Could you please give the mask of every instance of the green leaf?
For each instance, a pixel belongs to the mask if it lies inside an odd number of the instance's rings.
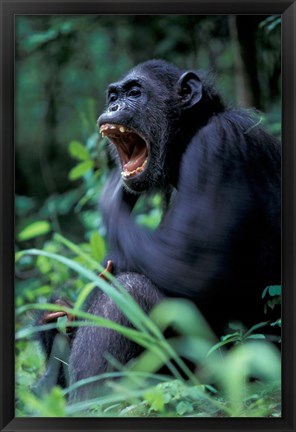
[[[232,333],[225,335],[221,337],[221,341],[223,341],[223,342],[228,340],[231,339],[235,339],[236,337],[240,337],[240,332],[235,332],[233,333]]]
[[[261,334],[252,334],[249,336],[245,338],[247,339],[266,339],[265,335]]]
[[[58,32],[54,29],[50,29],[44,32],[39,32],[32,35],[26,38],[23,42],[23,46],[25,50],[32,51],[40,46],[53,40],[58,36]]]
[[[266,296],[268,289],[269,291],[269,286],[268,286],[263,290],[262,294],[262,298],[264,298]]]
[[[52,263],[48,258],[41,256],[40,255],[37,259],[36,265],[40,271],[44,274],[45,274],[49,273],[52,269]]]
[[[70,145],[69,146],[69,152],[72,157],[82,161],[86,161],[86,160],[90,159],[90,155],[88,149],[81,143],[77,141],[71,141]]]
[[[182,416],[187,413],[192,413],[193,411],[193,409],[192,404],[186,401],[182,401],[177,404],[176,411],[178,415]]]
[[[87,160],[85,161],[80,163],[73,168],[71,170],[69,173],[69,179],[72,180],[76,180],[80,178],[88,171],[94,167],[94,162],[91,160]]]
[[[269,325],[273,326],[277,326],[281,327],[281,321],[282,323],[281,319],[279,319],[274,322]]]
[[[235,335],[235,337],[227,339],[227,340],[219,342],[216,344],[208,351],[207,356],[208,356],[223,346],[229,343],[235,342],[237,341],[237,337]]]
[[[78,310],[80,309],[86,300],[89,295],[96,286],[96,284],[92,282],[91,282],[87,284],[86,284],[82,290],[79,294],[74,306],[73,311]]]
[[[281,295],[281,286],[277,285],[274,285],[269,287],[269,292],[270,296],[277,296]]]
[[[105,243],[103,239],[99,234],[98,232],[93,232],[90,239],[91,253],[94,258],[99,261],[101,261],[105,255],[105,249],[106,251],[105,244]]]
[[[214,394],[217,394],[218,392],[218,390],[216,388],[209,384],[206,384],[205,387],[208,391]]]
[[[38,221],[29,225],[22,230],[17,236],[19,241],[23,241],[27,240],[46,234],[50,231],[51,227],[51,226],[48,221]]]
[[[264,327],[268,325],[269,323],[269,321],[264,321],[266,322],[263,322],[256,324],[253,326],[246,332],[244,336],[246,337],[248,336],[254,331],[262,327]]]
[[[264,290],[262,294],[262,298],[266,297],[267,291],[270,296],[280,296],[281,294],[281,285],[274,285],[270,286],[267,286]]]
[[[151,408],[149,409],[156,411],[163,411],[165,402],[164,401],[164,397],[163,393],[160,389],[156,388],[152,388],[154,389],[149,390],[144,394],[144,398],[147,403]]]
[[[57,327],[62,333],[66,333],[67,318],[66,314],[65,316],[59,317],[57,320]]]
[[[275,30],[273,29],[281,24],[281,18],[278,18],[278,19],[274,21],[274,22],[267,26],[267,31],[270,32],[273,30]]]

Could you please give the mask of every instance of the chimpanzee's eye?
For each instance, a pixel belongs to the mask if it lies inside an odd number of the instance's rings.
[[[140,90],[135,88],[136,89],[132,89],[128,92],[128,96],[131,97],[139,97],[141,95],[141,91]]]
[[[109,101],[110,103],[115,102],[118,98],[118,97],[115,93],[111,93],[109,96]]]

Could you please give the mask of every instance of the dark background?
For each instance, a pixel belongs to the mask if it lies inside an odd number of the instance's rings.
[[[85,225],[82,213],[88,208],[82,205],[73,217],[75,206],[86,190],[81,185],[85,180],[85,176],[74,181],[69,179],[69,171],[76,165],[69,153],[69,143],[74,140],[97,152],[91,154],[101,171],[105,169],[100,160],[105,157],[103,147],[93,142],[97,139],[96,120],[104,105],[106,84],[117,79],[137,63],[152,58],[163,58],[185,69],[203,69],[212,72],[219,87],[229,104],[253,107],[265,113],[262,119],[273,134],[280,135],[280,106],[281,26],[279,17],[259,15],[223,16],[192,15],[94,16],[80,15],[74,16],[35,16],[16,16],[16,196],[17,232],[39,218],[49,221],[53,229],[78,238],[84,235]]]

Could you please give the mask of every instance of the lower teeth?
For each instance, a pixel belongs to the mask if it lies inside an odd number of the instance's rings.
[[[140,173],[144,170],[144,166],[145,167],[147,163],[147,159],[146,159],[143,164],[143,165],[139,167],[132,171],[130,171],[126,170],[121,172],[121,175],[124,177],[129,177],[137,173],[139,174]]]

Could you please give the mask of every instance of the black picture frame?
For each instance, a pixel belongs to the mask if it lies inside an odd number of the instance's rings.
[[[0,379],[0,429],[7,432],[18,431],[86,431],[90,430],[103,431],[184,431],[189,430],[212,431],[296,431],[295,388],[295,346],[296,348],[294,310],[296,310],[295,293],[295,218],[296,214],[295,185],[296,153],[294,149],[296,142],[296,82],[295,78],[296,26],[296,1],[281,0],[241,1],[234,0],[178,1],[172,0],[130,1],[118,0],[58,1],[44,0],[22,1],[0,0],[1,30],[1,93],[0,199],[0,319],[1,354]],[[283,356],[282,367],[283,393],[282,397],[283,413],[281,418],[203,418],[199,419],[193,418],[53,418],[14,418],[14,250],[14,17],[27,14],[150,14],[154,15],[165,14],[282,14],[282,90],[283,138],[282,237],[283,303]]]

